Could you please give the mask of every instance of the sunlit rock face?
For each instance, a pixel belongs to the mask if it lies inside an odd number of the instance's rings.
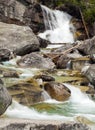
[[[48,82],[50,83],[46,83],[44,87],[45,89],[53,99],[55,99],[59,101],[63,101],[68,100],[71,94],[70,90],[62,84],[60,83],[52,82]]]
[[[1,79],[0,80],[0,115],[2,115],[6,110],[11,103],[12,101],[12,99],[10,95],[4,85]]]
[[[36,80],[35,80],[31,78],[32,79],[30,79],[27,81],[21,80],[23,81],[13,84],[15,85],[10,85],[8,88],[8,90],[12,96],[13,98],[14,99],[20,103],[27,106],[31,106],[32,104],[37,103],[42,101],[42,90]]]
[[[12,24],[8,24],[0,22],[0,48],[6,48],[13,51],[14,49],[15,53],[18,53],[20,47],[20,52],[22,47],[23,51],[24,54],[25,53],[27,54],[27,50],[28,52],[29,50],[29,44],[30,46],[30,52],[32,52],[33,48],[35,51],[35,49],[39,49],[39,42],[37,38],[30,28],[26,26],[20,26]],[[34,48],[33,44],[34,44],[37,46]],[[24,50],[24,45],[26,47]],[[25,52],[24,51],[25,50],[26,52]]]

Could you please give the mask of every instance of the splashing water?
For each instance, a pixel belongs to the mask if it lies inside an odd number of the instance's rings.
[[[46,119],[47,121],[47,119],[51,120],[58,119],[56,120],[61,120],[68,121],[68,120],[72,121],[72,118],[63,116],[60,116],[56,114],[54,115],[50,115],[44,112],[42,113],[40,113],[33,109],[31,109],[18,103],[15,101],[13,101],[12,105],[9,107],[5,114],[10,117],[14,117],[28,119]]]
[[[59,102],[53,99],[50,99],[46,100],[46,103],[54,104],[55,106],[57,105],[59,110],[57,110],[61,112],[57,113],[49,113],[44,111],[41,113],[40,113],[33,109],[31,109],[25,106],[21,105],[15,101],[13,101],[13,103],[8,109],[5,114],[10,117],[24,118],[31,119],[46,119],[53,120],[55,116],[55,118],[56,120],[73,121],[75,117],[79,116],[83,116],[93,121],[95,121],[95,105],[94,101],[93,101],[86,95],[80,91],[81,90],[71,85],[65,83],[64,85],[70,89],[71,91],[71,96],[69,100],[65,102]]]
[[[70,23],[71,17],[69,14],[56,10],[52,10],[44,6],[41,6],[42,8],[44,20],[44,22],[46,30],[44,33],[40,33],[39,36],[44,39],[48,40],[53,43],[66,43],[64,42],[69,43],[67,42],[73,43],[74,41],[73,33],[75,29],[74,28],[72,24]]]
[[[65,83],[63,84],[70,89],[72,94],[71,95],[71,96],[69,100],[69,101],[73,103],[84,104],[90,105],[94,107],[95,107],[95,102],[90,99],[85,93],[82,93],[80,89],[75,87],[72,85]]]

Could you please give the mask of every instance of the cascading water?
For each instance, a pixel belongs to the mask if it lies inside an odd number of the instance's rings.
[[[48,100],[45,102],[53,104],[56,106],[57,105],[59,109],[59,113],[53,113],[48,115],[48,113],[46,112],[40,113],[33,109],[31,109],[22,105],[21,105],[14,101],[13,103],[8,109],[5,114],[9,116],[10,117],[26,118],[29,119],[52,119],[50,120],[54,119],[55,116],[57,120],[66,120],[64,121],[70,120],[68,121],[72,120],[73,121],[76,116],[83,116],[88,118],[93,121],[95,121],[95,103],[86,95],[80,91],[81,90],[73,86],[68,84],[63,84],[71,90],[71,95],[70,99],[66,102],[59,102],[55,100],[49,98],[49,102]],[[60,114],[61,112],[61,116]]]
[[[68,43],[68,42],[72,43],[74,42],[74,38],[73,34],[75,29],[74,28],[72,24],[71,25],[70,21],[72,17],[68,14],[57,10],[52,10],[44,6],[41,6],[42,8],[44,20],[44,22],[46,30],[44,33],[40,33],[39,36],[44,39],[46,39],[53,43]]]
[[[43,89],[42,95],[45,101],[46,100],[51,99],[50,95],[44,90]]]

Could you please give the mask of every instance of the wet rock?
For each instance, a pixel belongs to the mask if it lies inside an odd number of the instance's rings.
[[[30,29],[31,27],[34,33],[43,32],[45,29],[44,23],[42,10],[40,4],[36,3],[33,4],[27,8],[25,12],[23,17],[24,19],[25,24],[29,26],[30,26]]]
[[[39,51],[40,49],[39,44],[29,44],[27,45],[26,45],[22,47],[15,50],[14,52],[16,55],[23,56],[32,52]]]
[[[15,71],[8,71],[10,72],[7,71],[5,72],[3,72],[3,77],[10,78],[19,78],[19,74]]]
[[[85,117],[81,116],[77,116],[76,119],[78,122],[88,125],[95,125],[95,122],[92,121]]]
[[[22,72],[21,71],[17,71],[13,69],[4,67],[2,64],[0,67],[0,76],[4,78],[4,77],[7,78],[19,78],[19,76]],[[7,84],[7,83],[6,82],[6,84]]]
[[[89,56],[90,58],[90,60],[92,64],[95,63],[95,54],[93,54]]]
[[[83,23],[81,19],[78,19],[72,18],[71,22],[74,26],[75,27],[74,38],[76,40],[85,40],[87,38],[87,34],[85,33],[85,29]]]
[[[42,90],[39,85],[37,81],[33,79],[31,79],[27,81],[24,80],[23,82],[23,80],[19,82],[14,84],[14,85],[8,87],[8,90],[13,98],[14,99],[20,103],[24,105],[25,105],[29,106],[35,103],[37,103],[41,101],[42,101]]]
[[[81,55],[76,51],[73,52],[69,53],[70,54],[61,55],[58,60],[57,63],[57,68],[63,69],[69,67],[67,68],[71,68],[71,64],[68,62],[76,58],[79,58],[83,56]]]
[[[5,112],[9,105],[11,105],[12,99],[6,88],[3,83],[1,79],[0,80],[0,115],[1,115]]]
[[[44,81],[48,81],[47,82],[51,81],[55,81],[55,77],[54,79],[53,77],[48,75],[42,74],[43,75],[38,75],[34,77],[36,78],[40,78]]]
[[[6,49],[0,49],[0,62],[10,60],[12,57],[13,59],[13,54],[10,50]]]
[[[78,48],[79,51],[84,55],[90,55],[95,54],[95,36],[91,39],[89,39],[82,42],[82,43]]]
[[[8,24],[0,22],[0,48],[5,48],[5,47],[10,50],[14,50],[14,52],[20,53],[19,51],[22,49],[26,50],[23,52],[24,53],[28,52],[28,49],[32,51],[33,51],[33,49],[34,49],[33,46],[35,43],[35,46],[39,46],[39,42],[37,38],[29,27],[25,26],[20,26],[12,24]],[[32,46],[32,48],[33,48],[32,50],[31,47]],[[34,44],[32,45],[29,44]],[[22,53],[22,51],[20,52]]]
[[[90,66],[83,72],[84,74],[93,85],[95,86],[95,64],[94,64]]]
[[[70,59],[67,55],[63,55],[61,56],[60,56],[57,62],[57,68],[58,68],[62,69],[67,68],[67,65],[70,60]]]
[[[87,57],[83,57],[79,58],[76,58],[72,60],[71,61],[71,68],[75,70],[80,70],[81,71],[83,67],[90,63],[90,59]]]
[[[50,44],[52,44],[50,42],[46,40],[39,37],[37,37],[39,41],[40,45],[41,48],[45,48]]]
[[[26,67],[30,67],[42,69],[53,69],[55,67],[54,63],[50,60],[52,59],[46,58],[44,58],[41,54],[37,53],[32,53],[27,55],[26,55],[20,59],[17,63],[19,66]]]
[[[55,99],[59,101],[66,101],[68,98],[69,100],[69,98],[71,94],[70,90],[62,84],[60,83],[52,82],[48,82],[50,83],[46,83],[44,86],[45,89],[51,97],[51,98]]]

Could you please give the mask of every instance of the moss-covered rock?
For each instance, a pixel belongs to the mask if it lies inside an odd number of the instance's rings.
[[[13,98],[14,99],[18,101],[19,103],[29,106],[35,103],[37,103],[41,101],[42,101],[42,90],[38,84],[37,81],[31,78],[32,79],[27,80],[23,80],[19,82],[14,84],[14,85],[7,87],[7,88],[12,96]]]

